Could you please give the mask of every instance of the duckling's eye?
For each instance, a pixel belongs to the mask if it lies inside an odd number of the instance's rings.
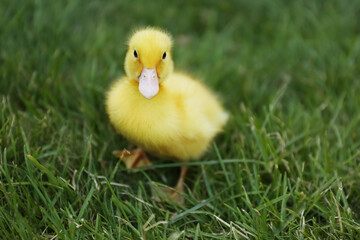
[[[162,57],[163,61],[166,57],[166,52],[164,52]]]
[[[136,50],[134,50],[134,57],[137,58],[138,58],[138,55]]]

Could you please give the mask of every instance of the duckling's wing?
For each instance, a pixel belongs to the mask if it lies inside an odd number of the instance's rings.
[[[183,131],[187,138],[197,138],[199,137],[212,139],[217,133],[221,131],[228,118],[228,114],[223,109],[216,95],[198,80],[192,79],[191,77],[181,74],[175,74],[172,78],[174,94],[181,96],[182,104],[182,116],[186,131]]]

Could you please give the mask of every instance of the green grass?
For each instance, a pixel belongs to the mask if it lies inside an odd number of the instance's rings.
[[[343,1],[287,1],[283,0],[263,1],[179,1],[179,3],[130,1],[41,1],[18,1],[5,0],[0,3],[0,235],[4,239],[193,239],[360,239],[360,2],[355,0]],[[131,173],[111,154],[114,149],[135,147],[115,133],[107,118],[104,108],[104,95],[112,81],[124,74],[123,65],[127,38],[133,29],[147,25],[163,27],[173,34],[175,42],[174,51],[175,67],[202,79],[221,95],[225,106],[232,116],[223,134],[218,137],[205,156],[192,164],[186,182],[186,204],[182,206],[155,201],[151,189],[151,182],[173,186],[176,181],[179,164],[159,159],[153,159],[157,164],[150,169]]]

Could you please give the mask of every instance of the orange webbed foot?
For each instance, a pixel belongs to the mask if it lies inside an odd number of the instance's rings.
[[[120,158],[125,164],[126,168],[130,169],[133,168],[137,167],[148,166],[152,165],[152,164],[146,154],[142,149],[138,148],[139,149],[131,150],[125,150],[127,149],[121,150],[115,150],[113,153],[115,156]]]
[[[155,185],[153,190],[157,200],[160,201],[164,201],[169,200],[175,203],[181,204],[181,205],[185,203],[184,194],[185,177],[187,172],[188,167],[186,166],[182,166],[180,176],[176,185],[174,188],[171,188],[163,186],[159,186]]]

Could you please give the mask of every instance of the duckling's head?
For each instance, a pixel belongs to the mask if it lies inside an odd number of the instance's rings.
[[[162,83],[173,70],[173,62],[171,58],[171,53],[172,39],[168,34],[161,30],[153,28],[145,28],[134,33],[130,39],[128,45],[128,49],[125,60],[125,70],[128,78],[139,82],[139,92],[146,98],[151,99],[159,92],[159,84]]]

